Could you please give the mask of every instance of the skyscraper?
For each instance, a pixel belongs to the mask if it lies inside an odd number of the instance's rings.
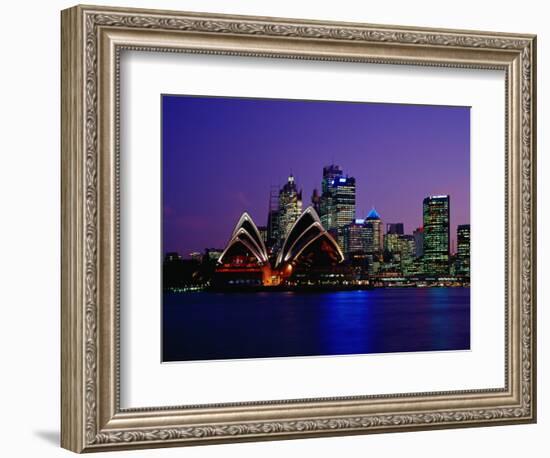
[[[444,195],[442,196],[429,196],[424,199],[423,206],[424,244],[423,243],[424,257],[424,269],[426,274],[431,275],[437,275],[448,274],[449,270],[450,221],[450,196]]]
[[[422,227],[419,227],[413,231],[413,235],[415,243],[415,257],[419,257],[423,256],[424,252],[424,231]]]
[[[343,235],[343,230],[345,226],[354,222],[356,214],[356,191],[355,178],[345,176],[341,176],[334,180],[332,187],[332,210],[334,215],[331,219],[334,225],[332,229],[336,229],[340,241]]]
[[[280,190],[278,186],[271,186],[269,202],[268,216],[267,223],[267,239],[266,246],[271,249],[276,248],[280,239],[279,232],[279,196]]]
[[[343,230],[343,246],[345,254],[348,256],[353,253],[365,252],[367,237],[367,230],[365,224],[365,220],[360,219],[356,219],[353,223],[346,225]]]
[[[382,222],[380,216],[374,208],[369,212],[365,221],[366,233],[366,242],[365,251],[370,254],[376,254],[378,255],[382,253],[383,245],[383,239]]]
[[[338,239],[340,244],[343,245],[343,235],[344,227],[354,222],[356,214],[356,189],[355,178],[344,175],[341,169],[336,165],[331,165],[323,168],[322,190],[322,194],[319,200],[320,217],[322,223],[325,228],[335,234]]]
[[[384,251],[390,254],[400,253],[401,243],[400,234],[388,232],[384,235],[383,242]]]
[[[411,275],[414,271],[413,264],[416,258],[415,241],[413,235],[399,234],[399,226],[396,231],[395,225],[386,224],[387,232],[384,237],[384,256],[385,266],[390,268],[390,270],[398,270],[404,275]]]
[[[333,164],[328,166],[323,167],[322,190],[321,188],[322,194],[326,194],[328,190],[334,179],[343,175],[343,173],[339,166]]]
[[[387,272],[391,272],[396,273],[401,272],[401,235],[394,233],[386,233],[383,237],[383,270]],[[385,227],[388,228],[389,224]]]
[[[415,273],[414,265],[415,255],[415,244],[414,235],[399,235],[400,239],[400,256],[401,270],[404,275],[410,275]]]
[[[291,174],[288,178],[287,183],[282,188],[279,193],[278,230],[279,241],[284,240],[288,234],[292,226],[300,216],[302,211],[302,192],[298,190],[295,181],[294,176]]]
[[[469,223],[464,225],[458,225],[457,230],[457,273],[468,276],[470,275],[470,227]]]
[[[319,205],[320,210],[319,214],[322,224],[326,230],[334,229],[335,224],[332,220],[334,216],[333,202],[332,189],[332,185],[335,179],[341,177],[343,174],[339,166],[333,164],[328,166],[323,167],[323,173],[321,185],[321,195]]]

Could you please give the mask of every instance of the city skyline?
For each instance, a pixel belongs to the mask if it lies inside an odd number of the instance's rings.
[[[403,223],[405,234],[412,234],[417,227],[422,227],[422,201],[427,196],[439,194],[452,195],[451,218],[451,240],[456,244],[457,226],[469,223],[469,108],[332,102],[163,96],[163,252],[178,252],[187,257],[190,252],[223,247],[237,215],[246,210],[260,225],[267,225],[270,186],[283,187],[290,175],[294,176],[298,191],[302,191],[303,209],[308,208],[314,188],[321,194],[322,167],[338,164],[346,176],[356,178],[356,218],[365,218],[373,206],[380,213],[383,223]],[[248,126],[247,120],[256,124],[244,133],[238,127]],[[286,168],[286,175],[276,181]],[[217,167],[211,167],[212,161],[217,161]],[[311,138],[315,126],[317,136]]]

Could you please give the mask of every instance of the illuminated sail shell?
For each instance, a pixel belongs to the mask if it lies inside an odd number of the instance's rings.
[[[303,262],[308,265],[317,263],[321,260],[334,264],[340,263],[344,260],[344,256],[339,245],[329,232],[325,230],[315,209],[310,205],[300,216],[292,226],[278,253],[273,267],[279,270],[290,264],[299,264]],[[259,266],[269,266],[269,257],[263,240],[256,225],[246,211],[240,218],[225,249],[217,262],[223,265],[231,264],[236,267],[239,262],[249,265],[251,260]]]
[[[268,263],[268,257],[266,248],[258,229],[250,216],[245,212],[240,218],[233,232],[230,240],[217,262],[221,264],[236,256],[250,257],[254,257],[258,264],[262,265]]]
[[[288,234],[277,257],[276,264],[277,269],[285,263],[297,263],[299,259],[313,250],[321,250],[320,254],[325,254],[336,263],[340,263],[344,260],[344,256],[338,244],[328,231],[325,230],[315,209],[310,206],[305,210],[294,224]]]

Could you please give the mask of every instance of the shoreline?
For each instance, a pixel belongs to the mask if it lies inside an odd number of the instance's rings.
[[[169,288],[163,289],[163,293],[189,293],[193,292],[236,293],[260,293],[271,292],[275,293],[284,292],[312,293],[323,292],[354,291],[363,291],[379,289],[420,289],[443,288],[470,288],[470,284],[450,285],[386,285],[382,286],[366,285],[342,285],[336,286],[332,285],[290,286],[240,286],[214,287],[210,286],[200,287],[178,288]]]

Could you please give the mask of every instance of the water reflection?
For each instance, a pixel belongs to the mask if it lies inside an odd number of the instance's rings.
[[[396,288],[364,291],[348,291],[317,293],[242,293],[226,294],[202,292],[190,293],[164,294],[163,321],[163,360],[170,361],[353,354],[468,349],[470,345],[470,301],[469,288]]]

